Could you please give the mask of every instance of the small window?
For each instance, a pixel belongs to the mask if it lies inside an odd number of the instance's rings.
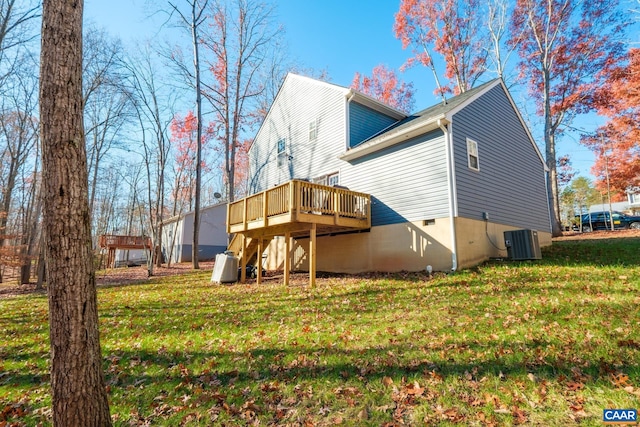
[[[327,185],[327,177],[325,174],[324,176],[318,177],[311,180],[312,183],[323,185]]]
[[[314,141],[317,139],[318,133],[318,120],[316,119],[309,123],[309,141]]]
[[[339,173],[333,173],[335,174],[328,175],[327,180],[328,185],[330,186],[334,186],[339,185]]]
[[[470,139],[467,139],[467,144],[468,166],[469,168],[474,170],[479,171],[478,143]]]
[[[286,163],[286,161],[288,157],[286,153],[286,146],[285,139],[283,138],[277,141],[277,163],[279,167],[283,167]]]

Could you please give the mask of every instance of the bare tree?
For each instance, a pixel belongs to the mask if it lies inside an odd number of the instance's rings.
[[[4,79],[14,73],[20,62],[21,53],[20,48],[24,46],[37,37],[37,31],[34,30],[36,19],[40,17],[39,8],[39,2],[31,0],[0,0],[0,91],[2,88]]]
[[[123,62],[123,49],[119,39],[112,38],[104,31],[92,29],[85,33],[84,38],[83,79],[84,114],[85,130],[87,141],[88,166],[90,179],[89,184],[89,194],[90,208],[93,216],[97,182],[102,162],[114,146],[121,145],[122,138],[120,133],[123,128],[132,117],[131,108],[131,96],[128,92],[128,88],[124,85],[126,69]]]
[[[5,235],[0,235],[0,248],[5,244],[8,220],[12,217],[12,205],[18,177],[29,158],[33,155],[33,149],[37,140],[37,121],[35,116],[37,101],[37,87],[35,76],[16,73],[9,79],[5,80],[5,84],[10,83],[9,88],[5,88],[5,96],[0,99],[0,158],[2,162],[0,166],[0,212],[4,213],[0,218],[0,230],[4,230]],[[0,283],[2,280],[2,275],[0,271]]]
[[[260,97],[265,87],[262,79],[264,71],[270,69],[272,64],[270,60],[274,55],[283,31],[274,21],[274,10],[271,5],[253,0],[237,0],[226,2],[216,0],[211,2],[210,12],[212,25],[210,31],[202,37],[208,69],[212,71],[213,80],[209,83],[203,82],[204,94],[214,110],[215,120],[220,125],[219,137],[224,155],[223,179],[226,187],[225,196],[230,202],[235,199],[236,154],[244,139],[242,133],[244,129],[254,124],[260,105]]]
[[[192,243],[192,264],[194,269],[199,269],[199,244],[200,212],[202,177],[202,101],[200,67],[200,56],[199,52],[200,42],[199,31],[200,27],[205,21],[205,17],[204,13],[209,0],[186,0],[188,12],[184,14],[181,10],[175,3],[168,2],[172,9],[179,15],[182,25],[188,29],[190,33],[193,52],[193,83],[195,88],[197,128],[196,135],[196,168],[194,220]]]
[[[159,83],[162,79],[157,71],[159,67],[152,61],[153,53],[148,47],[137,60],[132,60],[128,66],[130,73],[130,85],[136,117],[139,124],[143,159],[147,176],[147,194],[149,221],[151,231],[152,244],[155,249],[151,251],[148,264],[149,274],[153,275],[153,262],[161,263],[161,258],[159,253],[162,243],[162,224],[165,202],[164,194],[165,190],[166,170],[171,143],[168,134],[168,128],[174,115],[172,109],[172,99],[165,94],[167,87]]]
[[[24,193],[25,196],[22,205],[22,230],[20,235],[21,243],[21,256],[20,283],[25,284],[30,283],[31,269],[35,255],[39,234],[39,227],[42,210],[42,199],[40,193],[40,182],[39,163],[36,161],[34,168],[29,177],[23,180],[27,186]]]
[[[97,298],[91,236],[87,181],[87,168],[82,111],[82,0],[44,0],[43,11],[40,80],[40,110],[43,164],[44,229],[46,236],[51,355],[51,373],[53,424],[59,426],[112,426],[105,385],[99,339]]]
[[[511,34],[509,24],[513,10],[513,4],[508,0],[489,0],[486,5],[488,13],[486,19],[490,43],[488,49],[488,62],[493,64],[493,68],[489,70],[497,76],[503,79],[509,88],[515,80],[515,76],[511,75],[510,69],[507,65],[510,59],[515,52],[519,41],[522,37],[522,29],[513,28],[514,31],[519,31],[519,34]],[[516,42],[507,43],[510,37]]]

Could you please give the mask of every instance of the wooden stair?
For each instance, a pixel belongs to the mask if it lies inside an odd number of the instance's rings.
[[[258,239],[256,238],[247,237],[247,265],[254,265],[257,263],[258,253],[257,255],[258,245]],[[242,251],[242,235],[238,233],[234,235],[234,236],[228,246],[227,251],[232,251],[234,255],[240,259],[242,259],[243,254]],[[263,248],[266,248],[267,246],[274,237],[268,237],[263,239]]]

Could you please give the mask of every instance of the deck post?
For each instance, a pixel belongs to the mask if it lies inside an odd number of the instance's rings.
[[[245,230],[246,231],[248,227],[247,226],[247,198],[244,198],[243,201],[243,230]]]
[[[298,202],[296,202],[296,196],[295,189],[296,183],[295,181],[291,181],[289,187],[289,212],[293,221],[297,220],[296,219],[298,209]]]
[[[309,283],[311,287],[315,287],[316,283],[316,238],[317,224],[313,223],[311,227],[310,235],[309,252]]]
[[[241,261],[240,282],[245,284],[246,280],[246,276],[247,254],[247,239],[246,235],[242,234],[242,254]]]
[[[267,227],[268,225],[268,195],[267,191],[263,191],[263,227]]]
[[[341,198],[339,193],[337,189],[333,189],[333,198],[334,220],[334,224],[338,224],[339,222],[341,210],[340,201]]]
[[[114,247],[110,247],[108,250],[108,257],[107,264],[109,268],[115,268],[115,260],[116,248]]]
[[[284,285],[287,286],[289,285],[291,265],[291,237],[290,232],[285,232],[285,238],[284,236],[285,241],[284,262]]]
[[[264,248],[263,246],[264,242],[262,237],[258,237],[257,256],[257,262],[256,260],[257,266],[257,273],[256,271],[257,283],[258,285],[262,283],[262,253],[264,252]]]

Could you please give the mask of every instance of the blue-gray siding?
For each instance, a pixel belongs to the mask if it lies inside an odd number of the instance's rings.
[[[227,245],[199,245],[199,250],[198,257],[199,261],[213,260],[217,254],[222,253],[227,249]],[[192,262],[192,244],[182,244],[181,247],[181,262]]]
[[[353,148],[380,131],[397,122],[397,120],[356,102],[350,102],[349,107],[349,146]]]
[[[498,85],[453,116],[453,133],[458,211],[458,216],[481,220],[483,212],[488,212],[490,221],[507,225],[544,231],[550,231],[544,167],[528,136],[501,85]],[[468,168],[466,137],[478,143],[479,172]]]
[[[354,190],[372,194],[372,222],[373,226],[448,217],[448,200],[446,159],[444,145],[444,136],[441,130],[436,130],[356,160],[342,168],[341,183]]]

